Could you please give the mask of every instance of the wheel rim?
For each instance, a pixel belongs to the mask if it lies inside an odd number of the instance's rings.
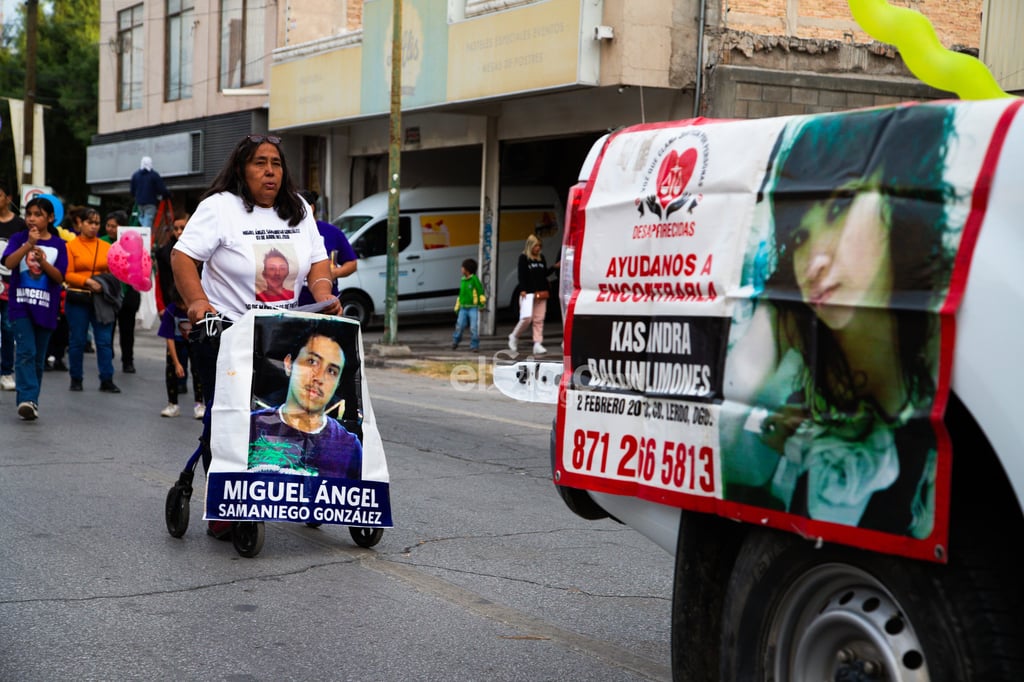
[[[775,671],[775,679],[814,680],[838,679],[855,681],[886,680],[923,682],[930,679],[924,657],[921,642],[897,600],[872,575],[848,565],[828,564],[817,567],[798,578],[780,600],[770,629],[768,642],[777,642],[777,646],[765,646],[766,656],[776,658],[767,661],[766,669]]]
[[[363,300],[354,296],[350,298],[346,297],[342,302],[342,315],[346,317],[357,319],[361,323],[365,323],[368,319],[368,313],[369,309]]]

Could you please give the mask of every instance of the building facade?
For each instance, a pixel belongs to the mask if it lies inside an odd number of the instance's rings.
[[[267,131],[271,50],[294,39],[309,40],[311,27],[337,32],[349,31],[347,14],[333,0],[308,0],[283,4],[251,0],[102,0],[101,11],[98,132],[88,150],[87,179],[94,194],[127,196],[129,179],[145,154],[151,157],[173,194],[177,209],[192,210],[200,194],[209,186],[233,147],[244,133]]]
[[[402,4],[402,186],[429,184],[551,184],[564,196],[590,144],[606,131],[635,123],[702,116],[732,118],[808,113],[948,96],[920,83],[908,72],[894,48],[874,42],[853,21],[847,0],[405,0]],[[89,181],[96,194],[123,193],[142,153],[148,153],[176,193],[191,201],[210,183],[227,151],[243,133],[270,130],[283,134],[289,161],[301,183],[325,194],[331,218],[355,200],[387,187],[393,0],[258,0],[103,0],[99,131],[89,152]],[[1013,14],[1014,0],[893,0],[927,15],[945,47],[977,54],[984,35],[994,55],[1006,28],[984,23],[986,13]],[[1009,81],[1021,78],[1012,67],[1014,55],[999,54]]]

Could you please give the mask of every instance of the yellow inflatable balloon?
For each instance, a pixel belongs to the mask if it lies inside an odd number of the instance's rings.
[[[909,70],[919,79],[932,87],[955,93],[962,99],[968,100],[1012,97],[1001,89],[989,70],[981,61],[971,56],[945,49],[941,44],[930,21],[920,13],[913,10],[890,6],[887,0],[847,0],[854,18],[864,31],[877,40],[897,46]]]

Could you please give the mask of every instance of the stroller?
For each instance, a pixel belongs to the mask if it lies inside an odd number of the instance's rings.
[[[210,315],[190,332],[189,343],[206,344],[219,342],[218,358],[217,420],[208,409],[205,419],[211,419],[212,459],[208,473],[206,517],[230,522],[233,547],[244,558],[258,555],[264,544],[266,509],[278,510],[266,520],[305,523],[309,528],[329,524],[348,525],[353,542],[366,549],[379,544],[391,519],[386,466],[361,373],[361,344],[358,323],[342,318],[296,312],[254,311],[247,314],[221,339],[226,326],[219,316]],[[334,436],[317,450],[307,444],[301,449],[280,436],[290,431],[276,415],[284,415],[282,380],[302,372],[296,359],[304,357],[293,346],[315,336],[322,341],[330,335],[327,345],[333,341],[342,361],[333,365],[337,388],[325,397],[341,418],[335,421],[327,409],[323,418]],[[165,523],[171,537],[182,538],[188,528],[195,470],[205,450],[202,443],[194,450],[165,499]],[[334,458],[341,442],[349,443],[361,458],[352,475],[351,455],[343,478],[327,459]],[[237,390],[222,390],[221,379],[230,376],[251,376],[251,393],[240,408]],[[245,498],[260,499],[254,491],[273,490],[275,485],[279,491],[288,490],[288,504],[258,504]],[[237,446],[227,453],[235,462],[224,462],[225,443],[238,443],[240,427],[253,439],[246,454],[239,456]],[[254,435],[259,426],[249,427],[251,413],[252,424],[272,423],[271,432]],[[364,427],[369,431],[370,451],[364,450]],[[232,363],[250,364],[250,372],[239,371]],[[369,503],[375,511],[359,507]],[[234,429],[233,437],[222,435]]]
[[[192,483],[196,465],[201,457],[201,452],[198,448],[180,473],[177,482],[168,490],[165,506],[165,519],[168,532],[173,538],[180,538],[184,536],[188,528],[190,517],[190,501],[193,491]],[[248,558],[255,557],[262,549],[265,537],[265,521],[234,521],[232,529],[232,541],[237,554]],[[378,527],[374,528],[350,526],[349,531],[354,542],[360,547],[371,548],[378,544],[383,537],[384,529]],[[318,522],[306,522],[307,526],[313,528],[323,525]]]

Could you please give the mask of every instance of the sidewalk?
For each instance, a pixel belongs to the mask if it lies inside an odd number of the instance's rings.
[[[438,316],[421,320],[398,320],[395,349],[378,347],[384,333],[384,327],[378,322],[362,330],[365,353],[364,363],[373,367],[398,367],[412,365],[423,361],[450,362],[462,361],[474,356],[489,357],[500,356],[502,360],[510,362],[531,356],[532,344],[531,332],[526,330],[520,334],[518,354],[513,354],[508,348],[508,337],[514,325],[512,321],[498,320],[493,337],[481,334],[479,354],[470,351],[468,329],[464,332],[462,341],[456,351],[451,348],[454,325],[454,315],[449,321]],[[562,357],[561,345],[563,329],[560,319],[550,319],[545,322],[543,344],[549,352],[542,358],[557,361]]]

